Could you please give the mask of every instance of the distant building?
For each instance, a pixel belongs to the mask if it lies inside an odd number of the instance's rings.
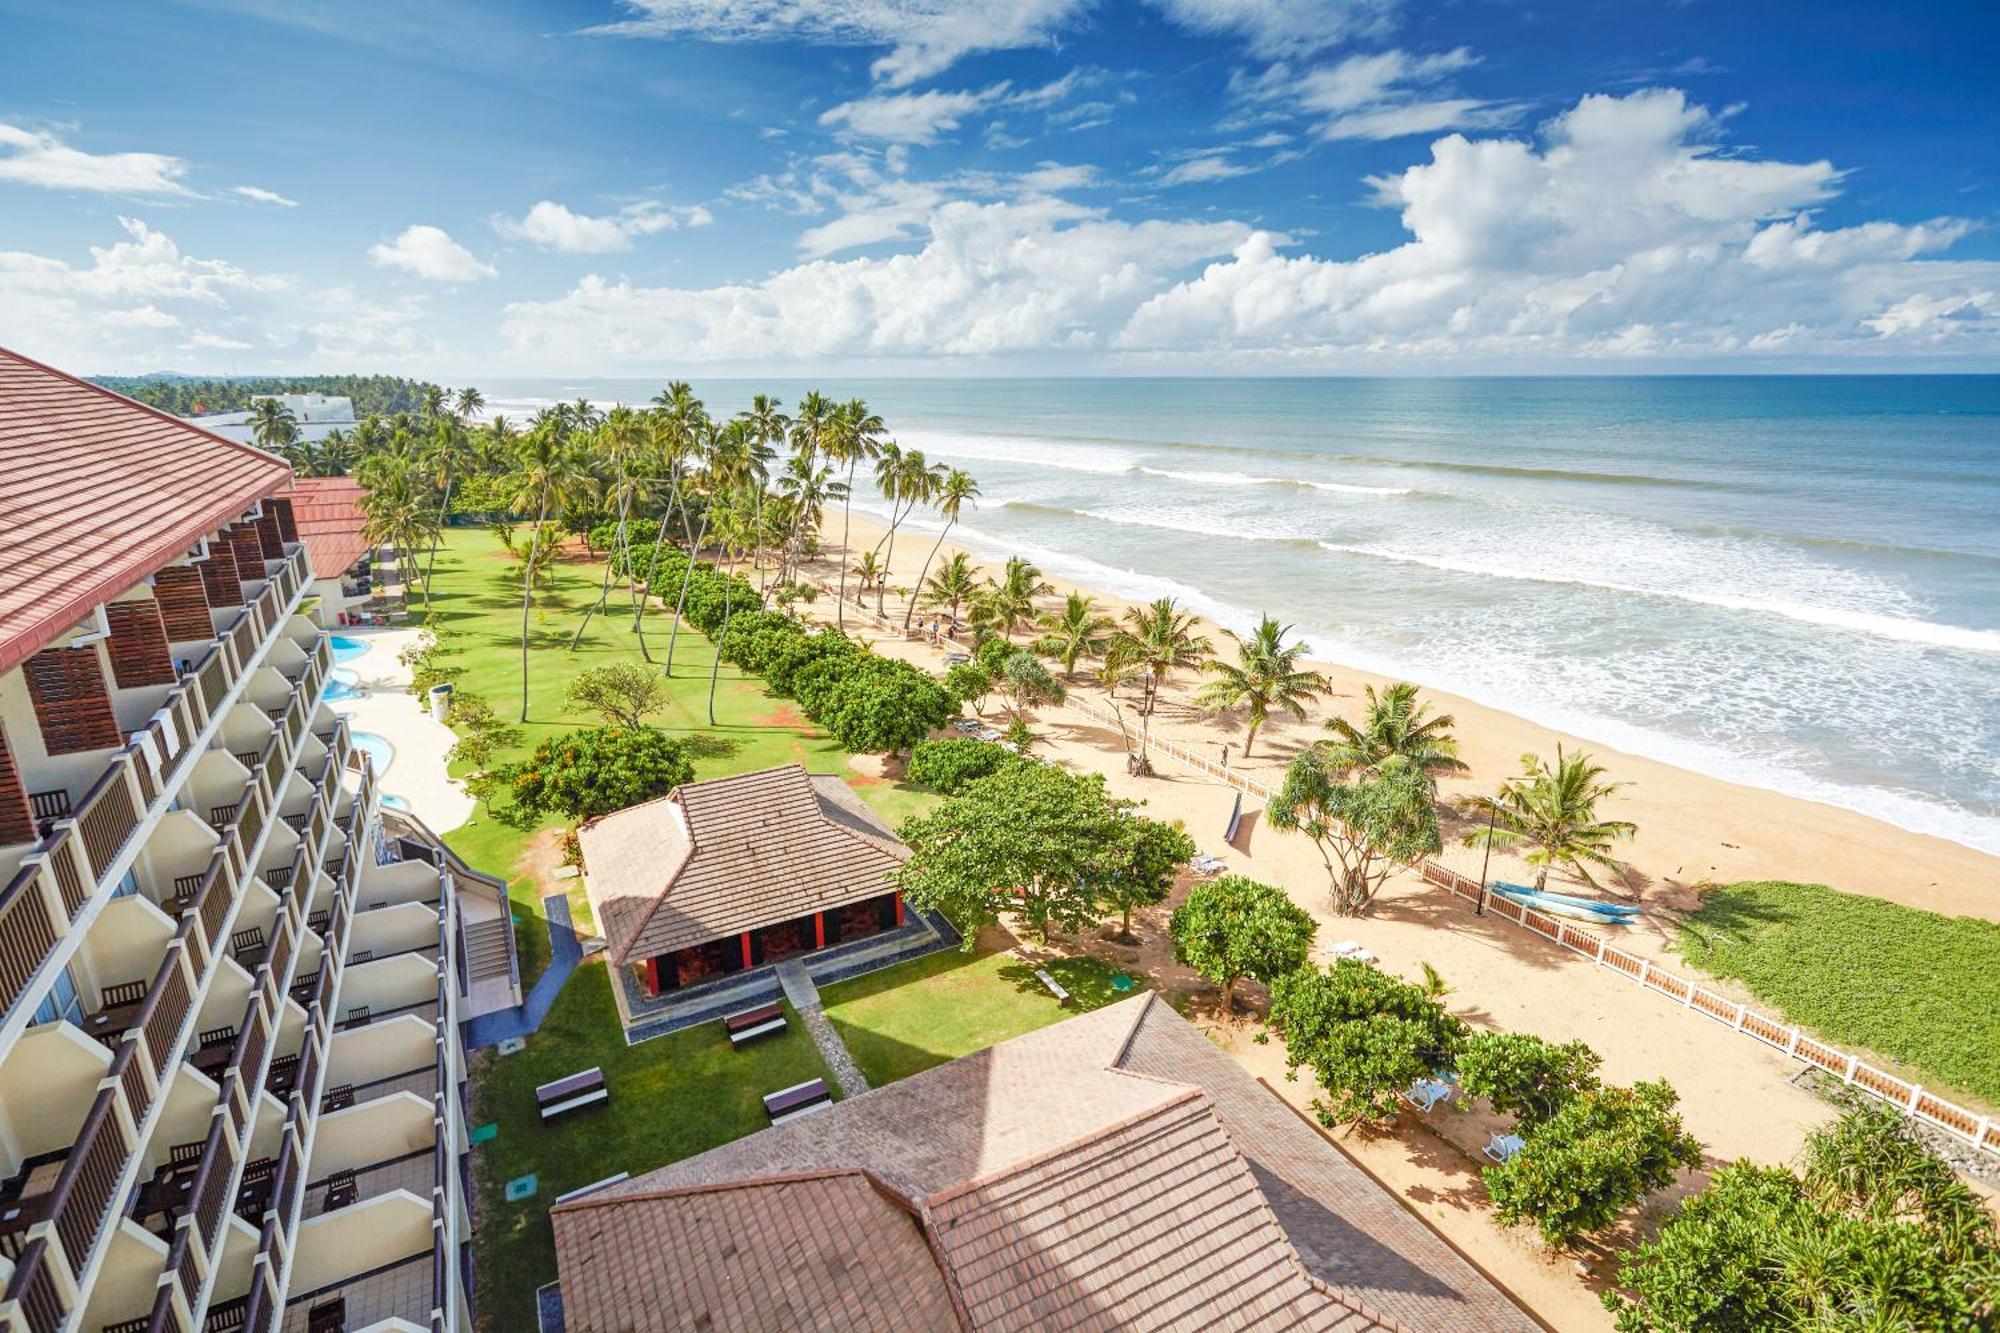
[[[298,425],[301,442],[320,440],[337,430],[351,430],[358,424],[350,397],[316,394],[285,394],[281,395],[258,395],[253,402],[273,397],[291,411]],[[192,418],[200,427],[229,439],[245,443],[253,443],[252,412],[246,410],[205,415]]]

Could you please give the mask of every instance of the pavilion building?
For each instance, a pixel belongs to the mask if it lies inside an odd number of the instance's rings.
[[[464,1248],[470,1232],[463,1164],[460,896],[488,893],[420,838],[385,836],[374,773],[325,699],[332,663],[325,633],[300,611],[314,574],[285,488],[292,474],[281,460],[0,349],[0,509],[9,523],[9,573],[0,584],[0,1328],[33,1332],[193,1333],[203,1329],[469,1330]]]

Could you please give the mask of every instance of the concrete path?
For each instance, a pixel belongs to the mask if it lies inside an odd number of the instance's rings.
[[[837,1030],[824,1013],[816,987],[802,966],[794,961],[780,964],[776,971],[787,1000],[799,1013],[801,1020],[844,1097],[852,1097],[868,1090],[869,1084],[842,1040]]]
[[[500,1009],[469,1020],[467,1047],[476,1050],[512,1037],[526,1037],[538,1029],[562,988],[581,960],[582,948],[571,922],[569,901],[565,895],[557,894],[543,898],[543,907],[551,942],[551,959],[521,1005]]]
[[[423,704],[407,692],[411,670],[399,661],[399,653],[419,637],[416,629],[380,630],[342,629],[341,634],[367,643],[370,651],[338,666],[356,674],[360,696],[331,702],[330,707],[348,718],[351,730],[374,733],[386,739],[395,753],[380,775],[381,791],[397,796],[434,831],[442,835],[462,825],[472,816],[475,804],[461,784],[447,775],[446,757],[457,738],[449,728],[431,718]]]

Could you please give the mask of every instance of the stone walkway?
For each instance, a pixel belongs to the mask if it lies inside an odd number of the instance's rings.
[[[801,1020],[844,1097],[852,1097],[868,1090],[869,1084],[822,1008],[817,988],[803,967],[793,960],[779,965],[776,971],[787,1000],[799,1013]]]
[[[539,1028],[562,988],[581,960],[582,950],[571,921],[569,900],[563,893],[544,897],[543,907],[551,945],[550,960],[521,1005],[504,1008],[474,1017],[467,1024],[466,1047],[473,1050],[511,1038],[526,1038]]]

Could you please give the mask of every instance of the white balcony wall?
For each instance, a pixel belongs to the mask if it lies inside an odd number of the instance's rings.
[[[437,945],[439,934],[437,912],[432,906],[419,903],[405,903],[385,908],[361,911],[355,918],[350,937],[350,952],[371,951],[379,959],[393,954]]]
[[[79,954],[98,990],[126,982],[152,982],[178,925],[149,900],[137,895],[117,899],[107,904],[91,926]]]
[[[381,904],[392,905],[405,902],[437,902],[440,893],[439,876],[436,868],[422,861],[403,861],[386,865],[370,864],[364,866],[358,887],[358,904],[365,908]]]
[[[110,1064],[110,1051],[70,1023],[59,1021],[29,1029],[13,1046],[0,1068],[0,1148],[5,1148],[7,1175],[12,1176],[25,1159],[65,1147],[74,1140]]]
[[[311,1219],[300,1225],[290,1291],[307,1292],[326,1287],[431,1249],[432,1239],[430,1202],[400,1189],[371,1198],[351,1208]]]
[[[114,1232],[84,1315],[83,1327],[92,1329],[142,1315],[150,1310],[155,1299],[157,1282],[168,1255],[168,1245],[128,1218]]]
[[[435,1026],[414,1015],[402,1015],[355,1029],[340,1031],[332,1038],[326,1083],[329,1087],[344,1084],[361,1086],[435,1064]]]
[[[366,1006],[378,1014],[435,999],[438,986],[435,963],[419,956],[406,955],[350,965],[344,972],[339,995],[342,1016],[359,1006]]]
[[[433,1104],[406,1091],[319,1116],[308,1179],[319,1180],[338,1171],[356,1169],[431,1147],[436,1142]]]

